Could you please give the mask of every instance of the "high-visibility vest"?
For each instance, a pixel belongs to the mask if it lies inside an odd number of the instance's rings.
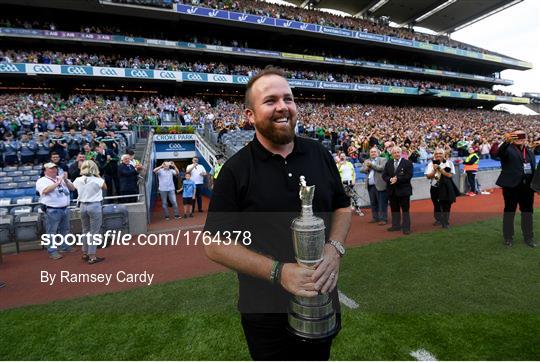
[[[351,162],[347,161],[339,164],[338,167],[339,174],[342,181],[346,181],[347,180],[343,180],[343,167],[350,168],[351,170],[352,180],[350,181],[355,181],[355,171],[354,167]]]
[[[464,164],[464,170],[465,172],[470,171],[478,171],[478,168],[480,159],[476,153],[472,153],[466,158],[465,162],[469,162],[472,158],[472,157],[476,156],[477,158],[476,162],[472,164]]]
[[[220,171],[223,165],[221,164],[216,164],[214,167],[214,173],[213,178],[216,179],[217,179]]]

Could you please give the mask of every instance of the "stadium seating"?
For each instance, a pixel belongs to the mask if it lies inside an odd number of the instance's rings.
[[[0,248],[2,244],[12,243],[13,220],[13,216],[11,215],[2,215],[0,212]]]
[[[15,220],[13,224],[13,233],[14,239],[16,243],[17,252],[20,252],[19,243],[21,242],[38,240],[40,235],[40,215],[37,213],[31,213],[32,209],[29,208],[30,212],[26,213],[15,214]]]

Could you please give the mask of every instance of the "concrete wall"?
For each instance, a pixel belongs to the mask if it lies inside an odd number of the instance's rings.
[[[411,183],[413,188],[413,193],[411,200],[430,199],[430,183],[428,179],[424,177],[418,177],[412,179]],[[477,178],[481,186],[482,190],[495,188],[496,187],[495,183],[500,173],[500,169],[496,170],[481,171],[477,173]],[[366,182],[358,183],[355,188],[356,192],[360,195],[360,204],[363,206],[369,206],[369,196],[367,190]],[[467,192],[468,188],[465,174],[461,174],[457,183],[458,175],[454,180],[462,193]]]

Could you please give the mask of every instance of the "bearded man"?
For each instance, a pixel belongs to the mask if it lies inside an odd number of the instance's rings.
[[[205,230],[222,237],[226,231],[250,231],[249,243],[227,245],[214,242],[204,248],[210,259],[238,272],[239,285],[239,307],[243,329],[251,356],[255,360],[314,360],[329,359],[332,341],[339,330],[339,326],[333,335],[316,343],[304,341],[287,332],[287,308],[293,296],[313,297],[321,293],[330,293],[335,310],[339,311],[337,288],[340,261],[345,252],[343,247],[351,222],[350,200],[344,192],[338,171],[330,153],[316,141],[297,137],[294,132],[298,110],[283,70],[270,67],[253,77],[247,85],[245,97],[245,116],[256,130],[254,139],[224,164],[215,183]],[[299,177],[304,175],[308,185],[316,185],[312,211],[325,220],[327,243],[324,247],[323,260],[315,269],[307,269],[296,262],[290,222],[301,212]]]

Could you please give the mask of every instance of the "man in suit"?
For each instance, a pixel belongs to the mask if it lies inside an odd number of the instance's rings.
[[[121,156],[121,163],[118,167],[118,174],[120,182],[120,195],[133,195],[139,193],[138,182],[139,171],[143,170],[142,169],[142,165],[138,165],[135,167],[130,164],[131,159],[129,155],[125,154]],[[126,203],[137,202],[137,197],[128,197],[120,199],[120,203]]]
[[[526,146],[527,136],[523,130],[518,130],[504,135],[504,141],[499,147],[497,155],[500,159],[502,168],[501,173],[496,183],[498,186],[502,187],[504,200],[505,203],[503,221],[503,235],[505,244],[510,247],[513,243],[514,229],[514,220],[516,211],[518,204],[521,212],[521,227],[525,243],[530,247],[537,247],[534,241],[533,226],[533,212],[534,192],[531,186],[532,181],[534,177],[536,167],[534,153]]]
[[[392,226],[387,231],[397,231],[402,230],[405,235],[410,234],[410,217],[409,213],[410,203],[410,197],[412,194],[412,188],[411,181],[413,174],[413,166],[411,162],[405,159],[401,158],[402,150],[400,147],[394,146],[391,152],[393,158],[386,163],[382,176],[383,180],[387,183],[387,189],[392,215]]]
[[[370,158],[365,161],[361,172],[365,173],[369,176],[366,179],[366,184],[370,200],[372,212],[372,219],[369,223],[377,223],[380,225],[387,225],[387,215],[388,199],[386,182],[381,177],[388,159],[380,156],[380,152],[378,148],[374,147],[370,149]]]

